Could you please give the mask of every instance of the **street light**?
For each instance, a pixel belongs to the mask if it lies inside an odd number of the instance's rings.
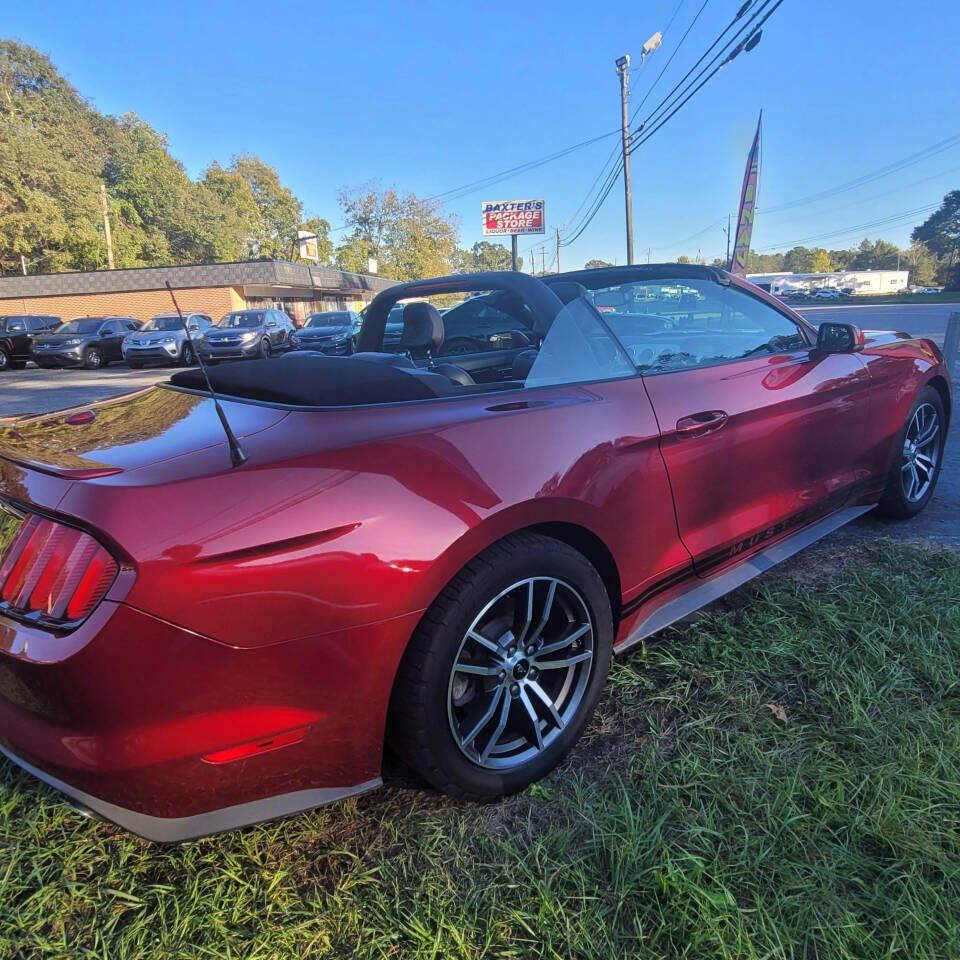
[[[630,63],[629,53],[616,59],[616,69],[620,78],[622,118],[622,147],[624,178],[626,230],[627,246],[627,262],[630,266],[634,263],[633,248],[632,198],[629,161],[630,145],[628,102],[628,79]],[[641,66],[649,54],[657,50],[662,42],[662,33],[657,30],[644,44],[641,51]]]

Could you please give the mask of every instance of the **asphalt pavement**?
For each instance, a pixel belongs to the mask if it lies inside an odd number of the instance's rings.
[[[928,338],[943,346],[947,322],[951,313],[960,313],[960,303],[900,304],[875,304],[861,305],[851,304],[820,306],[796,306],[797,311],[812,323],[817,324],[830,320],[853,323],[865,330],[891,330]]]

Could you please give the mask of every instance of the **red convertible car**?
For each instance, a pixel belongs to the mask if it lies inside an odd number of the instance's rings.
[[[921,511],[935,490],[951,408],[951,388],[938,347],[930,341],[827,322],[817,329],[773,297],[722,271],[698,266],[665,265],[593,270],[540,279],[508,272],[395,285],[370,304],[352,357],[305,352],[241,364],[177,372],[167,384],[81,409],[14,421],[0,431],[0,748],[7,757],[87,807],[149,839],[178,840],[281,816],[377,787],[386,743],[435,787],[459,795],[490,798],[518,790],[550,771],[577,741],[600,694],[612,657],[875,506],[900,519]],[[399,303],[404,325],[384,351],[384,327]],[[445,322],[457,323],[459,349],[445,352]]]

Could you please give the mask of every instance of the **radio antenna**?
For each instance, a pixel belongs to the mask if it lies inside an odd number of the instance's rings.
[[[168,279],[165,284],[172,299],[178,316],[201,369],[211,398],[227,439],[232,467],[239,467],[247,460],[247,456],[230,426],[228,420],[211,383],[202,354],[194,342],[185,319],[175,297],[172,287]]]

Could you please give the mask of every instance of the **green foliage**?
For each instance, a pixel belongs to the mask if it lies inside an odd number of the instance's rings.
[[[585,269],[596,269],[614,266],[614,264],[600,259],[592,259],[585,262]]]
[[[379,274],[401,280],[409,280],[449,274],[458,261],[458,246],[459,224],[457,219],[443,214],[441,205],[435,201],[418,197],[411,193],[399,194],[395,187],[381,188],[379,184],[371,182],[351,190],[345,188],[340,191],[338,200],[345,214],[345,221],[353,230],[336,252],[336,263],[341,269],[367,272],[367,258],[377,259]]]
[[[832,270],[831,258],[828,252],[822,248],[817,248],[811,251],[811,272],[828,272]]]
[[[512,255],[510,250],[498,243],[483,240],[474,244],[470,250],[458,250],[455,265],[455,272],[469,273],[489,271],[503,271],[512,269]]]
[[[924,244],[927,249],[938,258],[937,279],[950,290],[960,290],[960,190],[953,190],[945,196],[940,208],[932,214],[920,225],[913,230],[910,239]]]
[[[960,562],[956,554],[881,541],[838,548],[827,545],[791,564],[795,579],[781,571],[738,591],[697,621],[663,633],[615,662],[606,694],[581,743],[560,770],[520,795],[495,804],[454,801],[396,779],[375,794],[273,823],[173,847],[150,844],[77,812],[57,794],[0,757],[0,956],[25,960],[108,957],[114,960],[209,957],[279,960],[308,957],[558,960],[829,958],[833,960],[943,960],[960,956],[960,700]]]
[[[252,256],[291,257],[301,217],[301,202],[280,182],[277,171],[254,156],[238,156],[227,170],[214,162],[197,182],[189,179],[182,165],[170,155],[167,140],[133,113],[117,118],[104,116],[90,106],[57,71],[48,58],[27,45],[0,40],[0,270],[16,270],[21,253],[33,272],[93,269],[107,265],[98,190],[101,182],[106,185],[116,266],[121,267],[234,260]]]

